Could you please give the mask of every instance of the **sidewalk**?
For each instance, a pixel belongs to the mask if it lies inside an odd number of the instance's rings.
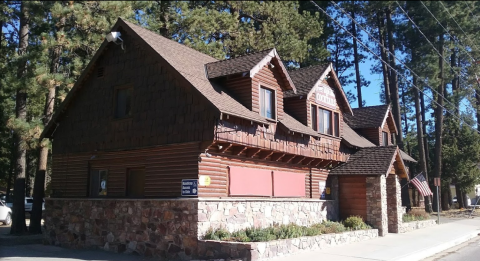
[[[469,240],[477,236],[480,232],[480,218],[472,219],[450,220],[446,223],[432,227],[417,230],[402,234],[388,234],[387,236],[343,246],[297,254],[289,256],[272,259],[272,261],[320,260],[352,261],[379,260],[412,261],[423,259]]]

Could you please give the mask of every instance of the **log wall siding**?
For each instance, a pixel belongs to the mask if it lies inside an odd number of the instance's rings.
[[[355,130],[359,132],[359,134],[363,136],[376,145],[379,146],[381,145],[381,141],[382,139],[381,134],[381,128],[366,128],[364,129],[357,129]]]
[[[305,125],[310,127],[312,126],[308,124],[308,117],[310,117],[310,112],[307,107],[307,104],[306,99],[304,96],[301,100],[299,97],[292,97],[294,98],[289,98],[284,100],[284,108],[285,112],[286,112],[294,118]]]
[[[222,120],[217,127],[215,133],[215,140],[218,142],[230,143],[254,147],[267,150],[270,150],[309,157],[346,162],[348,155],[339,151],[341,138],[330,138],[330,137],[318,139],[296,133],[293,135],[287,133],[275,124],[267,126],[260,125],[255,123],[234,117],[231,117],[227,120]]]
[[[252,97],[253,93],[252,86],[252,80],[247,73],[247,75],[243,77],[242,74],[237,74],[239,75],[228,76],[223,80],[221,82],[228,90],[236,100],[237,100],[246,107],[252,111]]]
[[[260,113],[259,89],[261,85],[262,86],[275,90],[276,96],[276,118],[279,120],[283,119],[284,108],[283,101],[283,92],[286,88],[283,79],[281,75],[278,71],[277,67],[273,68],[273,69],[266,65],[256,73],[252,80],[252,111]]]
[[[105,51],[98,61],[94,72],[99,68],[104,68],[104,77],[97,77],[96,73],[92,73],[87,78],[66,111],[54,133],[53,154],[63,154],[100,150],[130,149],[148,146],[206,140],[213,140],[213,134],[215,119],[219,117],[218,112],[172,68],[157,55],[153,55],[143,44],[137,44],[127,36],[124,40],[127,47],[125,51],[117,46],[113,46]],[[115,87],[129,85],[133,87],[131,111],[131,116],[123,119],[114,119]]]
[[[181,179],[194,179],[198,178],[198,157],[200,153],[200,144],[196,142],[193,143],[175,144],[142,149],[121,151],[99,152],[68,154],[54,154],[53,159],[52,188],[59,197],[84,197],[88,196],[88,185],[89,170],[93,169],[98,170],[108,170],[107,191],[108,197],[126,197],[127,173],[128,169],[135,168],[145,168],[145,197],[176,197],[181,196]]]
[[[366,182],[366,176],[357,177],[343,176],[338,176],[339,190],[339,209],[340,219],[345,219],[350,216],[355,215],[361,216],[365,220],[367,220],[367,215]]]
[[[199,164],[198,162],[199,175],[208,175],[211,179],[211,184],[208,186],[200,186],[198,197],[225,197],[229,196],[228,187],[228,166],[233,166],[249,168],[264,169],[275,171],[293,172],[305,175],[305,197],[319,199],[320,197],[318,181],[326,181],[328,175],[328,171],[324,169],[314,168],[298,165],[273,161],[268,158],[264,160],[253,158],[249,159],[243,155],[235,156],[216,153],[210,153],[211,157],[206,157],[205,154],[201,154]]]

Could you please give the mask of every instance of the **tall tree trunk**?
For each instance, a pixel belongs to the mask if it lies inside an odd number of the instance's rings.
[[[388,60],[385,47],[386,45],[385,33],[384,26],[384,21],[383,12],[378,12],[377,15],[377,22],[379,37],[380,47],[381,59],[386,62]],[[382,61],[381,66],[382,64],[382,69],[384,81],[385,103],[390,105],[391,101],[391,97],[389,79],[389,71],[388,66],[384,63]]]
[[[352,30],[351,30],[354,37],[353,39],[354,57],[355,70],[356,78],[357,98],[358,100],[358,107],[361,108],[363,107],[363,103],[361,87],[361,80],[359,68],[359,59],[357,41],[355,38],[357,37],[356,24],[355,24],[352,19]],[[355,9],[354,5],[355,1],[352,1],[352,8],[351,15],[354,20],[355,18],[355,13],[353,9]]]
[[[11,154],[9,171],[7,184],[6,199],[9,200],[10,200],[11,197],[12,181],[14,177],[15,169],[16,165],[15,144],[15,139],[13,134],[12,133],[11,140],[12,138],[11,149]]]
[[[398,81],[397,74],[395,70],[391,70],[390,84],[391,92],[392,106],[392,110],[395,122],[399,131],[396,136],[397,145],[403,150],[404,145],[403,144],[402,126],[401,121],[399,96],[398,85]],[[392,18],[391,11],[392,10],[388,9],[386,10],[387,20],[388,40],[389,44],[390,58],[390,64],[391,68],[396,69],[395,52],[394,44],[393,39],[393,23]]]
[[[31,220],[29,229],[30,233],[42,233],[41,229],[42,209],[43,200],[45,192],[45,180],[47,168],[49,149],[49,144],[48,140],[40,140],[40,148],[37,173],[35,179],[33,202]],[[44,111],[44,116],[43,123],[46,127],[50,121],[54,112],[54,105],[56,93],[56,86],[50,87],[46,96]],[[62,53],[63,47],[62,45],[54,45],[52,52],[52,56],[50,68],[50,73],[54,74],[58,73],[58,69],[60,65],[60,58]],[[61,33],[64,29],[65,19],[64,17],[59,20],[59,25],[56,31]]]
[[[464,208],[465,206],[463,199],[462,193],[460,189],[460,186],[457,184],[455,184],[455,189],[457,201],[459,209]]]
[[[12,216],[11,234],[24,234],[27,230],[25,219],[25,202],[26,152],[25,143],[23,139],[22,134],[17,131],[15,135],[16,165],[15,171],[14,196]],[[20,26],[19,35],[19,44],[18,53],[22,60],[19,64],[17,75],[19,79],[26,77],[26,73],[27,61],[25,56],[28,45],[29,21],[29,12],[27,6],[29,2],[21,2]],[[16,93],[16,120],[26,121],[27,111],[27,97],[26,86],[21,86]]]
[[[418,163],[419,165],[420,171],[424,173],[425,178],[428,182],[428,173],[425,152],[425,147],[424,147],[422,115],[420,106],[419,93],[418,89],[414,88],[414,93],[415,113],[417,129],[417,138],[419,154],[419,159]],[[431,202],[429,196],[424,196],[425,209],[428,213],[432,212]],[[413,84],[417,86],[417,77],[413,75]]]
[[[430,155],[427,131],[427,128],[428,124],[426,120],[426,114],[425,101],[424,94],[420,92],[420,100],[423,128],[423,138],[424,140],[423,145],[424,143],[425,161],[426,167],[429,173],[431,172],[430,165]],[[426,177],[427,181],[428,183],[428,177],[427,179]]]
[[[443,58],[439,56],[439,65],[440,73],[439,77],[440,79],[440,83],[438,87],[437,103],[435,110],[435,147],[434,170],[434,176],[441,179],[442,163],[442,142],[443,120],[443,104],[444,82],[444,63]],[[433,207],[434,211],[442,211],[437,206],[437,200],[439,200],[439,195],[437,195],[437,191],[435,188],[434,193],[434,202]],[[442,56],[444,55],[444,39],[442,33],[439,40],[439,50]],[[438,188],[440,194],[441,196],[441,187]]]

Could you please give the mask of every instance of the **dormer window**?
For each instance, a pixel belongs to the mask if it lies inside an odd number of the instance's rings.
[[[388,133],[386,132],[382,132],[382,136],[383,146],[387,146],[388,144]]]
[[[262,87],[260,87],[260,112],[261,116],[271,119],[275,119],[275,91]]]
[[[339,123],[340,122],[339,113],[333,113],[332,111],[321,108],[315,105],[312,105],[311,108],[312,126],[314,130],[320,133],[324,134],[333,135],[339,138],[340,134]]]

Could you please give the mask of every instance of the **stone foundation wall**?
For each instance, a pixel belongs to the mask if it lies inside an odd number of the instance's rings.
[[[315,236],[280,240],[265,242],[259,242],[245,243],[220,241],[200,240],[198,252],[201,258],[210,259],[224,259],[231,258],[235,260],[249,261],[262,260],[288,255],[300,252],[329,248],[335,246],[343,245],[370,239],[378,237],[378,229],[372,229],[370,230],[365,230]]]
[[[367,216],[366,222],[373,226],[374,228],[378,228],[379,236],[385,236],[388,232],[387,200],[387,187],[386,180],[385,176],[381,175],[381,176],[370,177],[366,177]]]
[[[251,227],[267,227],[275,223],[280,224],[285,224],[294,223],[300,225],[309,225],[327,220],[338,220],[338,208],[335,201],[331,200],[285,199],[231,199],[201,199],[198,203],[198,235],[200,239],[210,229],[225,228],[231,232]]]
[[[399,228],[399,233],[404,233],[412,231],[418,229],[429,227],[436,225],[436,220],[430,219],[428,220],[418,221],[414,221],[410,222],[402,223]]]
[[[145,200],[137,199],[133,200],[111,199],[47,199],[45,205],[45,239],[49,244],[78,249],[102,249],[115,252],[135,253],[145,256],[153,256],[169,260],[187,260],[196,255],[197,247],[197,217],[198,213],[196,200]]]

